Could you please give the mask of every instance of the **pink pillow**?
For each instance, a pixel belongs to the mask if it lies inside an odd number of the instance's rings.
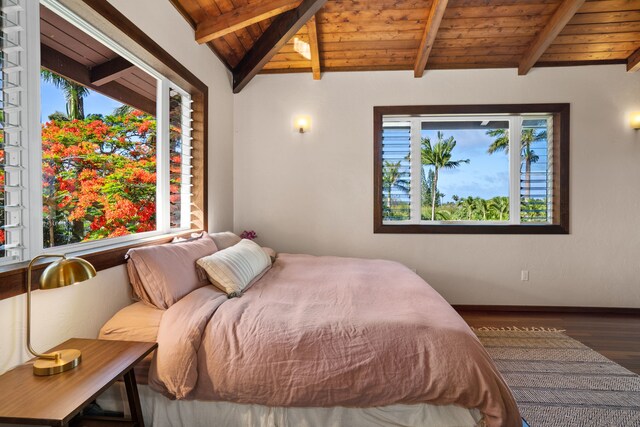
[[[127,254],[128,259],[127,268],[134,296],[148,304],[161,309],[166,309],[194,290],[209,284],[207,280],[201,280],[196,270],[196,261],[201,258],[213,254],[218,250],[214,242],[206,232],[201,238],[178,243],[173,243],[130,249]]]

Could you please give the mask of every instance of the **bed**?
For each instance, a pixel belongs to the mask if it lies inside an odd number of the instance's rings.
[[[339,426],[348,425],[522,426],[522,422],[513,396],[485,350],[464,321],[442,297],[417,275],[398,262],[290,254],[279,254],[273,265],[238,298],[233,298],[211,285],[191,290],[165,309],[139,302],[122,310],[101,329],[100,338],[157,341],[159,346],[153,358],[137,372],[142,383],[141,394],[145,419],[152,425],[215,425]],[[103,399],[102,405],[117,405],[117,399]]]

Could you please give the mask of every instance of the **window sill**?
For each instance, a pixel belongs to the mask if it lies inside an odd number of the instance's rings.
[[[187,230],[140,240],[129,241],[121,243],[93,249],[74,252],[68,252],[69,255],[78,256],[88,261],[99,271],[114,267],[126,263],[125,255],[129,249],[133,248],[167,243],[171,241],[176,237],[184,237],[188,236],[192,233],[202,231],[200,230]],[[22,262],[3,266],[0,267],[0,300],[26,293],[26,283],[27,269],[29,261]],[[42,272],[51,262],[44,262],[33,265],[32,274],[32,289],[39,289],[39,279]],[[62,248],[59,252],[65,252]]]
[[[434,225],[412,224],[393,225],[387,224],[374,226],[374,233],[379,234],[569,234],[568,226],[555,224],[551,225],[547,224],[535,225],[536,224],[482,225],[442,224]]]

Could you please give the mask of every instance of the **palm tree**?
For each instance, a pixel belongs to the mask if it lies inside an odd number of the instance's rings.
[[[523,154],[525,161],[525,198],[528,199],[530,195],[531,180],[531,165],[538,162],[539,158],[531,148],[531,146],[534,142],[546,139],[547,135],[546,131],[537,132],[532,128],[527,128],[522,131],[521,143]]]
[[[492,154],[498,151],[503,151],[508,154],[509,148],[509,142],[508,129],[493,129],[488,131],[485,133],[489,136],[496,138],[493,143],[489,146],[488,151],[489,154]]]
[[[52,84],[63,91],[66,101],[67,117],[71,120],[80,120],[84,119],[84,106],[83,99],[90,94],[89,89],[47,69],[41,69],[41,76],[43,80]]]
[[[475,210],[479,215],[481,220],[488,220],[491,213],[491,205],[489,201],[485,199],[479,197],[474,199],[474,204]]]
[[[465,198],[459,198],[455,200],[459,209],[457,211],[462,218],[460,219],[472,220],[475,212],[475,202],[473,196],[469,196]]]
[[[401,171],[401,161],[396,162],[384,161],[383,174],[383,191],[386,191],[387,203],[386,203],[388,211],[391,211],[392,194],[392,190],[396,188],[409,193],[409,183],[406,177],[406,172]]]
[[[530,192],[530,185],[531,165],[539,161],[539,157],[531,148],[533,143],[547,139],[547,131],[537,131],[533,128],[526,128],[522,130],[521,141],[521,155],[525,161],[525,198],[529,198]],[[496,138],[492,144],[488,147],[488,153],[492,154],[498,151],[503,151],[508,154],[509,144],[508,129],[494,129],[486,131],[486,135]]]
[[[433,170],[429,168],[428,174],[425,174],[424,168],[421,168],[421,195],[422,205],[428,206],[431,204],[433,183],[435,175]],[[436,205],[440,205],[442,198],[444,198],[445,194],[439,191],[436,195]]]
[[[502,197],[498,196],[491,199],[490,202],[490,208],[498,217],[501,222],[505,219],[505,214],[509,215],[508,214],[509,210],[509,201],[508,197]]]
[[[435,220],[435,209],[437,194],[438,194],[437,187],[438,177],[440,169],[451,169],[459,167],[463,163],[469,163],[469,159],[459,160],[451,160],[452,152],[456,145],[456,142],[453,136],[445,139],[443,133],[439,131],[437,134],[437,142],[432,145],[430,138],[422,138],[421,157],[421,161],[423,165],[429,165],[434,167],[434,175],[432,193],[431,220]]]
[[[130,114],[135,110],[135,108],[131,106],[124,104],[114,109],[113,114],[113,115],[120,116]]]
[[[440,221],[447,221],[451,220],[451,214],[449,211],[440,209],[436,213],[436,218]]]

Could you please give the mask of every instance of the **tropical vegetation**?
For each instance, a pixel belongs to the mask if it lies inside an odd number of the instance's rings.
[[[156,172],[156,125],[154,117],[137,110],[133,110],[127,114],[91,115],[83,119],[54,119],[42,124],[43,235],[45,247],[118,236],[155,229]]]

